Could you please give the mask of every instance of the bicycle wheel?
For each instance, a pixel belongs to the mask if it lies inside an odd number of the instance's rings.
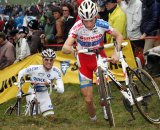
[[[38,115],[38,111],[39,105],[38,107],[39,104],[37,100],[38,99],[34,99],[34,101],[33,99],[30,105],[30,116],[37,115]]]
[[[12,111],[15,111],[14,106],[11,106],[7,108],[4,114],[5,115],[10,115],[14,112]]]
[[[20,99],[17,99],[16,103],[13,105],[12,105],[6,109],[6,110],[4,114],[7,115],[11,115],[12,114],[20,116]]]
[[[113,114],[111,104],[111,95],[109,85],[106,80],[105,76],[101,68],[102,67],[98,67],[99,82],[98,89],[100,96],[101,106],[103,106],[105,114],[106,113],[108,117],[109,124],[111,127],[115,127],[114,117]]]
[[[144,70],[140,68],[136,68],[131,72],[129,76],[130,84],[131,91],[134,99],[135,104],[137,108],[143,117],[149,122],[153,124],[160,124],[160,91],[154,79]]]

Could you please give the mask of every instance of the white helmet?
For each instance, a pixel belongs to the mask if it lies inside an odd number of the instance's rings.
[[[47,49],[43,51],[42,52],[42,57],[45,58],[51,58],[55,59],[56,57],[56,56],[55,52],[51,49]]]
[[[84,0],[78,8],[78,13],[79,17],[83,20],[90,20],[97,16],[98,12],[98,9],[96,4],[90,0]]]

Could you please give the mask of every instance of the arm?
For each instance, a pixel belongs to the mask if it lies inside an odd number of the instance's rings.
[[[27,68],[25,68],[21,70],[18,74],[18,86],[17,84],[18,90],[17,97],[21,98],[22,94],[22,89],[21,88],[22,84],[21,81],[23,77],[23,76],[27,74]]]
[[[59,21],[56,21],[56,28],[57,34],[56,32],[56,37],[62,37],[63,35],[63,22]]]
[[[68,37],[64,44],[62,48],[62,52],[65,54],[68,54],[73,53],[72,45],[74,42],[76,40],[72,37]]]
[[[26,75],[30,73],[27,72],[27,68],[23,68],[25,69],[20,70],[18,74],[18,88],[21,88],[21,83],[20,85],[22,78]]]
[[[116,40],[117,44],[117,51],[119,52],[121,50],[121,46],[123,38],[122,34],[115,29],[114,28],[111,34]]]
[[[122,43],[123,37],[119,32],[114,29],[113,30],[111,34],[116,40],[117,44],[117,48],[116,46],[117,50],[116,48],[115,50],[111,57],[110,62],[115,63],[119,61],[119,56],[120,54],[119,53],[121,49],[121,45]]]

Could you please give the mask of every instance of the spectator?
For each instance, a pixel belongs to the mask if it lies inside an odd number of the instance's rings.
[[[140,0],[126,0],[128,1],[128,5],[126,14],[127,18],[127,37],[134,40],[135,39],[139,39],[141,35],[140,28],[140,26],[142,18],[142,14],[141,12],[142,8],[142,4]]]
[[[27,27],[24,27],[20,28],[18,35],[17,39],[18,37],[16,44],[16,59],[14,63],[18,63],[16,62],[20,61],[26,57],[30,55],[30,49],[28,44],[27,41],[26,37],[29,31]]]
[[[108,21],[108,11],[105,5],[105,1],[103,1],[100,6],[99,14],[101,19],[106,20],[104,21]]]
[[[7,36],[7,38],[14,46],[15,48],[16,46],[16,40],[17,38],[15,37],[19,37],[16,35],[18,34],[18,30],[16,29],[12,30],[11,30]]]
[[[127,22],[127,38],[129,38],[131,40],[133,51],[135,55],[135,56],[139,58],[141,62],[139,67],[143,66],[145,62],[144,59],[143,52],[144,44],[144,40],[139,40],[140,36],[142,35],[140,29],[141,22],[142,18],[142,11],[141,13],[142,7],[142,2],[139,0],[127,0],[128,6],[126,10]]]
[[[117,0],[107,0],[106,4],[107,10],[108,8],[109,14],[108,21],[111,26],[119,31],[123,36],[123,38],[126,38],[126,21],[127,23],[126,18],[126,16],[124,12],[122,10],[117,3]],[[109,35],[107,35],[107,43],[109,43],[113,42],[113,37]]]
[[[44,16],[46,20],[46,23],[44,29],[44,34],[43,34],[39,37],[42,39],[42,43],[45,44],[51,44],[55,43],[55,35],[56,33],[55,20],[53,16],[51,11],[47,11]]]
[[[62,6],[63,15],[64,23],[64,33],[65,31],[64,36],[64,41],[67,39],[69,31],[74,24],[75,22],[75,18],[73,17],[74,15],[73,7],[68,3],[64,3]]]
[[[40,36],[42,34],[41,31],[38,30],[39,24],[37,20],[32,20],[28,22],[29,33],[27,37],[27,41],[29,45],[31,54],[34,54],[42,51],[42,48]]]
[[[14,63],[15,59],[15,48],[12,43],[11,43],[6,39],[6,35],[2,32],[0,32],[0,70],[1,70],[10,65]]]
[[[5,34],[9,34],[7,33],[14,29],[16,29],[16,24],[13,18],[9,18],[9,20],[5,22],[4,28],[3,31]]]
[[[39,18],[42,14],[44,5],[44,1],[43,0],[39,0],[37,5],[32,5],[30,9],[30,11],[31,15],[36,17]]]
[[[62,12],[60,8],[61,7],[55,7],[53,11],[53,14],[56,21],[56,25],[55,23],[56,27],[56,32],[55,39],[57,44],[63,44],[64,42],[63,38],[64,32],[64,22],[62,18]],[[62,47],[59,46],[59,48],[58,46],[56,50],[61,50]]]
[[[18,14],[17,15],[14,19],[14,21],[16,24],[17,29],[20,29],[23,25],[24,16],[22,12],[18,12],[20,13]]]
[[[156,46],[160,45],[160,42],[155,40],[156,39],[146,39],[144,38],[147,36],[152,36],[150,35],[154,36],[158,34],[157,33],[155,30],[157,30],[159,26],[159,22],[160,10],[160,3],[155,0],[143,0],[142,3],[142,9],[143,7],[142,14],[142,20],[140,28],[142,33],[141,37],[139,38],[141,39],[145,39],[145,44],[144,49],[144,53],[149,49],[150,49]]]

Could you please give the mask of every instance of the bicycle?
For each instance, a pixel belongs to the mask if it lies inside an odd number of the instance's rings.
[[[24,114],[25,116],[30,115],[28,116],[38,115],[40,112],[39,103],[36,96],[36,90],[35,83],[37,84],[37,83],[41,84],[45,84],[45,82],[38,82],[34,82],[34,85],[33,82],[31,81],[27,81],[27,80],[22,83],[26,82],[24,83],[29,83],[33,84],[33,87],[32,85],[34,91],[32,92],[23,93],[21,96],[22,97],[17,97],[16,102],[14,105],[9,106],[6,110],[4,114],[8,114],[9,115],[13,114],[14,111],[16,115],[19,116],[21,115],[20,108],[21,110],[21,101],[24,97],[31,96],[31,97],[27,103],[26,106],[25,114]],[[52,91],[52,85],[53,84],[49,83],[49,95],[51,95]],[[13,84],[18,85],[17,81],[16,83]]]
[[[106,113],[108,116],[109,125],[112,127],[115,127],[114,115],[112,110],[111,101],[113,98],[111,94],[111,89],[109,83],[109,78],[114,83],[121,93],[123,97],[123,102],[126,109],[131,115],[135,121],[135,117],[133,111],[133,105],[135,105],[142,116],[149,122],[153,124],[160,124],[160,119],[159,115],[160,111],[158,110],[160,107],[155,106],[160,104],[160,91],[156,83],[152,77],[144,70],[138,67],[134,69],[130,68],[126,61],[125,61],[123,57],[122,48],[128,44],[126,42],[122,43],[122,47],[120,51],[120,56],[119,61],[121,62],[122,68],[123,74],[124,72],[125,87],[118,81],[109,69],[108,66],[108,62],[109,58],[102,58],[99,53],[101,49],[108,48],[114,46],[116,50],[117,43],[114,40],[114,43],[108,44],[105,45],[97,48],[91,48],[80,50],[76,53],[87,53],[92,52],[96,54],[97,60],[97,68],[95,72],[96,76],[96,81],[100,98],[100,105],[103,107],[104,117]],[[106,63],[103,62],[105,61]]]

